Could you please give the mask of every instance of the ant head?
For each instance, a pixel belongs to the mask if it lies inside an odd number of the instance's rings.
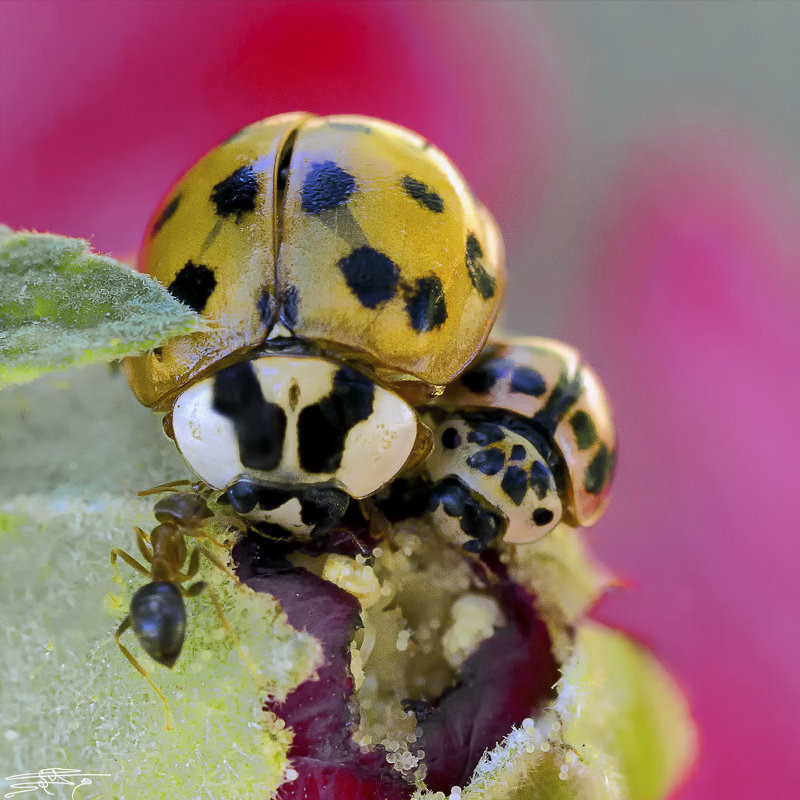
[[[184,639],[186,620],[186,613],[181,593],[174,584],[164,581],[154,581],[142,587],[133,595],[130,612],[132,627],[142,647],[157,662],[169,668],[173,667],[180,653]]]

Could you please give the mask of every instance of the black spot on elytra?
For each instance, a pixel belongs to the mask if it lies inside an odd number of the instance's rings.
[[[593,421],[589,414],[582,410],[576,412],[572,416],[569,421],[575,435],[579,450],[584,450],[588,448],[597,441],[598,437],[596,429]]]
[[[478,394],[484,394],[490,391],[497,381],[507,373],[511,366],[511,362],[507,359],[497,358],[491,358],[481,363],[461,376],[460,381],[469,391]]]
[[[501,470],[505,463],[505,456],[502,450],[498,448],[489,448],[473,453],[467,460],[467,465],[487,475],[494,475]]]
[[[511,465],[507,468],[503,476],[501,484],[501,489],[512,501],[515,505],[520,505],[527,491],[528,485],[528,477],[526,472],[519,467]]]
[[[509,460],[522,460],[526,457],[526,452],[524,446],[520,444],[515,444],[512,448],[509,458]]]
[[[442,198],[438,194],[425,184],[407,175],[403,178],[402,185],[407,194],[423,206],[429,210],[436,213],[443,213],[444,205]]]
[[[602,444],[598,449],[598,451],[586,469],[584,477],[584,486],[587,492],[591,494],[600,494],[612,477],[615,463],[615,453]]]
[[[582,390],[580,376],[576,375],[571,381],[566,374],[562,373],[544,405],[534,416],[532,421],[540,426],[548,435],[553,436],[558,425],[566,414],[579,398]]]
[[[190,259],[186,264],[177,274],[168,287],[168,291],[177,299],[201,314],[216,286],[216,279],[212,270],[204,264],[194,264]]]
[[[236,214],[236,223],[240,221],[242,214],[255,210],[255,200],[259,191],[258,179],[255,170],[248,164],[237,169],[229,176],[215,185],[209,199],[216,205],[216,213],[223,218]]]
[[[441,440],[444,447],[450,449],[455,449],[461,445],[461,438],[456,428],[450,427],[441,434]]]
[[[466,266],[471,282],[483,299],[487,300],[494,296],[496,289],[496,279],[488,273],[482,263],[483,255],[481,246],[474,233],[469,233],[466,242]]]
[[[538,499],[541,500],[546,496],[551,487],[551,476],[549,470],[541,461],[537,461],[532,464],[530,471],[530,484]]]
[[[372,309],[393,298],[396,294],[399,277],[399,268],[388,256],[368,246],[363,246],[356,249],[337,263],[348,286],[364,307]]]
[[[174,215],[181,201],[181,195],[179,194],[174,197],[164,208],[158,218],[153,224],[152,229],[152,235],[156,235],[167,221]]]
[[[494,424],[486,422],[482,422],[472,429],[467,436],[469,442],[483,446],[503,440],[505,437],[504,431],[498,426]]]
[[[303,409],[298,418],[298,446],[300,465],[306,471],[312,473],[334,473],[340,466],[346,438],[349,432],[355,425],[369,417],[373,411],[374,385],[366,376],[348,367],[342,367],[335,373],[332,391],[317,403]]]
[[[523,366],[516,366],[513,371],[510,386],[511,391],[537,397],[543,396],[546,390],[546,384],[544,378],[537,370]]]
[[[236,433],[240,460],[244,466],[254,469],[268,471],[277,468],[281,457],[286,427],[286,414],[280,406],[265,400],[251,362],[239,362],[217,373],[214,378],[212,408],[232,421]]]
[[[315,214],[335,209],[345,203],[356,189],[355,178],[331,160],[312,164],[305,178],[301,191],[301,207],[304,212]]]
[[[297,325],[298,305],[298,291],[296,286],[290,286],[286,288],[283,297],[283,303],[280,315],[281,322],[290,330],[294,330]]]
[[[548,524],[552,521],[554,514],[550,509],[542,508],[538,508],[534,510],[532,517],[534,523],[538,526],[543,526]]]
[[[416,279],[416,287],[408,292],[406,303],[406,308],[412,327],[418,332],[427,332],[441,326],[447,320],[447,313],[443,289],[440,279],[434,275]]]

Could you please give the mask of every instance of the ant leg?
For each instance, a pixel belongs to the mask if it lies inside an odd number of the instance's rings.
[[[218,547],[222,548],[226,546],[225,542],[219,541],[211,534],[206,531],[199,529],[195,529],[181,528],[181,533],[185,536],[206,540]]]
[[[179,582],[183,582],[192,578],[196,575],[199,569],[199,564],[200,546],[194,548],[190,556],[188,566],[185,572],[178,573],[178,578]]]
[[[187,479],[182,479],[164,483],[148,489],[140,491],[136,493],[138,497],[143,497],[147,496],[172,491],[175,487],[191,485],[191,481]]]
[[[115,572],[115,578],[119,579],[119,573],[117,565],[117,559],[120,558],[131,567],[148,577],[150,577],[150,570],[143,565],[127,553],[119,548],[112,548],[110,555],[110,562]]]
[[[258,670],[246,653],[238,638],[232,628],[223,609],[221,604],[212,589],[204,581],[200,581],[187,588],[179,587],[184,596],[189,597],[193,597],[199,594],[200,592],[205,591],[215,608],[225,629],[231,638],[242,660],[252,675],[257,685],[262,683],[263,680]],[[198,547],[195,552],[199,551]]]
[[[153,555],[148,546],[148,538],[146,533],[142,529],[137,526],[133,526],[137,537],[137,544],[141,553],[147,562],[152,563],[153,559]]]
[[[120,640],[121,636],[131,625],[131,621],[130,616],[126,616],[117,629],[114,638],[117,645],[123,654],[133,666],[150,685],[161,700],[164,705],[166,713],[166,730],[172,729],[172,722],[170,710],[168,702],[163,694],[158,688],[144,669],[126,647]]]

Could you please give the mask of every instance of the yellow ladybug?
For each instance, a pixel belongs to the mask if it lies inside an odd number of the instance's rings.
[[[428,499],[426,509],[443,508],[448,479],[456,477],[495,524],[458,533],[471,550],[480,549],[508,530],[515,542],[538,536],[548,527],[531,523],[528,534],[511,518],[501,489],[447,470],[469,471],[470,452],[442,455],[440,422],[463,402],[445,389],[480,355],[497,313],[504,286],[503,243],[491,215],[476,200],[449,159],[417,134],[380,120],[354,116],[319,117],[296,112],[269,118],[246,128],[209,153],[177,183],[151,221],[141,254],[143,268],[207,321],[205,330],[174,339],[152,352],[125,360],[128,379],[139,401],[167,415],[165,425],[185,459],[205,482],[226,495],[234,510],[265,532],[270,527],[301,536],[322,536],[342,518],[351,499],[374,498],[388,507],[398,477]],[[600,514],[583,513],[582,496],[566,478],[582,463],[583,451],[543,447],[554,487],[545,500],[555,518],[582,525]],[[586,401],[590,417],[610,420],[602,393]],[[506,416],[530,412],[498,397],[496,403]],[[559,439],[564,430],[560,420],[541,436]],[[613,453],[613,436],[601,421],[606,447]],[[462,401],[477,412],[482,403],[469,396]]]

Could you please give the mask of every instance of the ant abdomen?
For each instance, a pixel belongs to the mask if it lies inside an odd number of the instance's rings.
[[[154,581],[139,588],[132,597],[130,609],[131,624],[138,639],[144,650],[157,662],[169,668],[173,667],[181,651],[184,639],[186,624],[186,613],[183,598],[179,589],[170,581]]]

